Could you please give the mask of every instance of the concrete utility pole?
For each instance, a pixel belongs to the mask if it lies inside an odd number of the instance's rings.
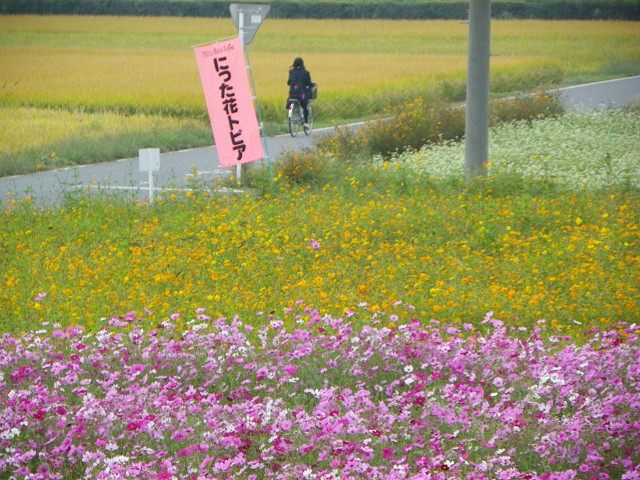
[[[469,37],[466,112],[465,143],[465,170],[467,178],[473,178],[487,175],[489,114],[490,44],[490,34],[491,12],[490,0],[470,0],[469,19]]]

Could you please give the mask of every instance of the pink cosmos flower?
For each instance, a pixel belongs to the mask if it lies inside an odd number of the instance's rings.
[[[541,325],[529,339],[489,317],[495,329],[488,337],[472,328],[472,336],[449,336],[447,323],[397,319],[398,327],[391,332],[385,326],[392,315],[377,311],[366,327],[358,329],[346,315],[336,319],[305,306],[281,316],[273,313],[256,328],[258,339],[252,342],[242,321],[221,319],[207,329],[178,335],[170,322],[160,331],[135,329],[135,337],[111,323],[94,336],[79,337],[80,328],[60,330],[54,341],[42,341],[47,334],[1,335],[0,385],[0,409],[7,427],[0,434],[0,477],[9,464],[13,472],[28,474],[27,464],[38,450],[38,478],[49,479],[62,469],[62,461],[90,480],[106,480],[105,467],[114,478],[137,477],[144,471],[151,478],[258,478],[278,476],[284,480],[315,478],[460,478],[463,467],[471,479],[571,479],[590,471],[602,478],[607,469],[624,470],[624,479],[637,477],[637,461],[621,447],[629,444],[635,453],[640,433],[636,399],[628,387],[639,379],[637,326],[624,333],[601,331],[585,339],[586,346],[564,344],[568,338],[550,336]],[[558,472],[543,474],[518,464],[518,456],[532,447],[517,442],[521,434],[535,438],[543,472],[550,462]],[[290,380],[302,369],[318,375],[306,385]],[[523,388],[531,390],[523,403],[515,393]],[[488,433],[484,440],[477,440],[476,431]],[[558,416],[556,406],[571,405]],[[478,464],[469,459],[470,452],[477,452]],[[483,376],[481,365],[492,365]],[[86,348],[75,348],[81,338]],[[586,441],[596,432],[598,441]]]
[[[283,370],[285,374],[293,376],[294,375],[297,373],[297,367],[293,365],[285,365],[283,368]]]
[[[308,242],[312,249],[313,250],[317,250],[321,248],[321,244],[314,238],[313,238],[308,241]]]
[[[132,364],[130,368],[132,373],[134,373],[138,374],[144,372],[146,368],[144,364]]]
[[[128,423],[126,429],[129,431],[136,431],[140,429],[141,427],[141,422],[137,421],[133,421]]]
[[[34,299],[35,302],[41,302],[47,297],[47,293],[45,292],[41,292],[43,293],[39,293]]]

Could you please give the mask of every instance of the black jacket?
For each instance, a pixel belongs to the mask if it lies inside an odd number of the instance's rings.
[[[289,86],[289,97],[306,100],[310,98],[310,90],[313,84],[311,80],[310,73],[305,69],[297,67],[299,68],[291,68],[289,71],[289,77],[287,83]]]

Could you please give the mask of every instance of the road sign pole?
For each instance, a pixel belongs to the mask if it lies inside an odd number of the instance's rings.
[[[254,102],[257,114],[259,127],[260,129],[263,141],[263,145],[266,157],[268,164],[270,174],[270,178],[273,178],[272,169],[269,152],[268,146],[266,140],[266,135],[262,118],[261,110],[259,102],[257,97],[254,78],[253,75],[249,56],[248,52],[245,48],[245,54],[247,61],[247,68],[249,75],[250,80],[254,94]]]
[[[265,153],[269,168],[270,177],[273,178],[271,163],[259,102],[257,96],[254,78],[252,72],[247,46],[251,41],[255,35],[259,27],[270,9],[270,5],[260,4],[240,4],[232,3],[230,6],[230,12],[238,30],[239,35],[243,48],[252,89],[254,103],[257,115]],[[237,178],[240,184],[241,173],[240,165],[238,165]]]

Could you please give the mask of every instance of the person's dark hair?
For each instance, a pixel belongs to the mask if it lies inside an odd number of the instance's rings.
[[[299,57],[298,57],[296,58],[295,58],[293,63],[292,68],[300,68],[305,69],[303,59]]]

